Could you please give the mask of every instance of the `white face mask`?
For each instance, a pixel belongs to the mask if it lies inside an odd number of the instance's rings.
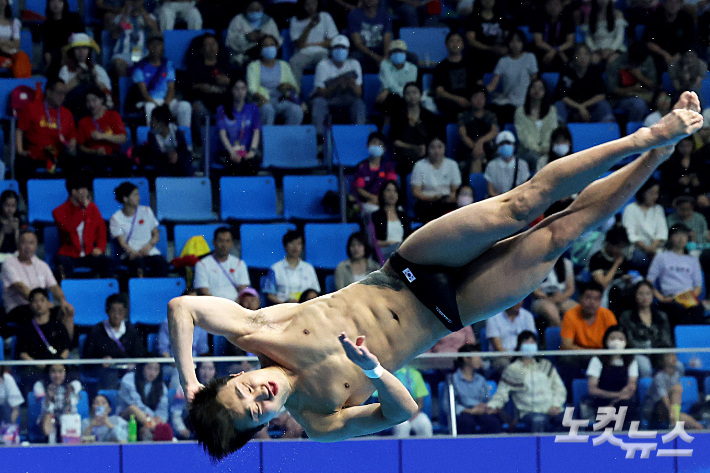
[[[459,207],[463,207],[471,204],[475,201],[474,200],[473,196],[465,194],[463,194],[458,197],[457,202]]]
[[[607,343],[609,349],[616,350],[621,350],[626,348],[626,342],[623,340],[615,339],[613,340],[609,340]]]
[[[379,145],[370,145],[368,148],[368,152],[371,156],[375,158],[379,158],[383,156],[384,152],[385,151],[383,146]]]
[[[558,143],[554,145],[553,144],[552,150],[556,155],[561,156],[566,156],[570,151],[570,145],[566,143]]]
[[[535,343],[525,343],[521,345],[520,350],[523,353],[531,354],[532,353],[536,353],[538,350],[538,345]]]

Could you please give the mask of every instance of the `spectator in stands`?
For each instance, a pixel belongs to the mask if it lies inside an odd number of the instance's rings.
[[[231,229],[227,227],[221,227],[215,230],[213,240],[214,251],[200,260],[195,267],[195,275],[194,286],[197,291],[198,295],[210,295],[236,301],[240,292],[251,285],[247,266],[245,262],[230,253],[234,247],[234,239]]]
[[[702,273],[698,259],[688,254],[686,247],[690,232],[689,228],[682,224],[677,224],[668,231],[667,251],[656,253],[648,272],[647,278],[654,286],[654,295],[660,303],[659,307],[669,315],[669,321],[672,327],[681,324],[688,324],[693,325],[705,323],[704,312],[704,306],[697,300],[702,291]]]
[[[45,381],[37,380],[33,387],[34,396],[41,402],[42,408],[38,421],[43,435],[49,437],[49,442],[54,443],[61,439],[61,415],[66,414],[77,414],[77,408],[82,388],[80,381],[76,380],[71,381],[67,379],[65,366],[61,364],[52,364],[47,367]]]
[[[127,373],[121,380],[120,388],[117,398],[117,413],[127,420],[133,415],[139,425],[139,440],[153,440],[153,434],[157,426],[169,420],[168,403],[168,390],[163,381],[161,364],[155,362],[138,365],[135,371]]]
[[[649,127],[660,121],[663,115],[667,114],[671,108],[671,95],[667,92],[663,90],[658,90],[655,94],[652,100],[653,112],[646,116],[643,122],[643,126]]]
[[[301,84],[304,70],[315,67],[320,61],[327,58],[331,40],[338,35],[338,30],[329,12],[319,11],[319,0],[299,0],[298,4],[299,8],[298,14],[290,19],[289,35],[295,47],[296,51],[289,61],[296,83]]]
[[[581,288],[579,295],[579,305],[569,310],[564,314],[561,326],[561,350],[596,349],[604,348],[603,338],[606,331],[610,326],[617,325],[617,321],[615,315],[607,309],[601,307],[603,289],[598,283],[591,281]]]
[[[611,122],[615,120],[611,107],[606,100],[604,83],[601,70],[590,63],[591,55],[589,48],[582,43],[576,46],[574,58],[570,63],[570,67],[563,69],[554,97],[559,123],[576,122]]]
[[[76,267],[87,267],[104,279],[113,276],[114,272],[113,261],[105,254],[107,242],[106,227],[102,216],[96,204],[91,201],[88,181],[82,177],[67,178],[66,187],[69,194],[68,198],[64,203],[53,210],[52,215],[59,231],[60,245],[56,259],[57,272],[62,280],[73,275]]]
[[[218,106],[224,102],[225,95],[229,95],[229,86],[230,82],[228,61],[224,58],[217,39],[213,33],[205,33],[193,41],[188,52],[188,77],[186,82],[189,88],[187,95],[192,103],[193,121],[200,127],[204,126],[205,118],[216,112]]]
[[[56,77],[61,66],[62,60],[62,49],[67,43],[72,33],[84,32],[85,28],[81,16],[76,12],[71,12],[69,8],[68,0],[48,0],[46,3],[46,9],[45,13],[46,19],[41,25],[42,46],[43,50],[44,70],[47,77]]]
[[[23,224],[18,209],[19,196],[15,191],[8,189],[0,193],[0,258],[3,263],[14,253],[17,251],[20,232],[20,229]]]
[[[362,70],[360,64],[357,60],[348,57],[350,42],[346,36],[338,35],[331,42],[331,58],[326,58],[320,61],[316,67],[314,83],[315,92],[312,102],[312,121],[319,135],[323,135],[327,115],[333,110],[341,110],[348,113],[351,124],[365,124],[366,110],[362,97]]]
[[[497,114],[499,124],[513,123],[515,111],[525,104],[527,92],[531,82],[536,77],[538,70],[536,57],[531,53],[524,51],[525,37],[522,31],[515,29],[508,35],[507,42],[508,53],[499,59],[493,71],[494,76],[487,86],[487,91],[494,95],[488,107]],[[494,92],[499,88],[500,92]]]
[[[113,177],[130,174],[134,162],[121,152],[121,146],[127,142],[127,132],[119,113],[114,110],[108,110],[106,104],[106,96],[100,89],[92,87],[85,95],[85,100],[89,115],[79,120],[77,127],[77,139],[82,169],[92,176],[99,177],[111,175]]]
[[[256,175],[260,167],[262,156],[260,147],[261,131],[262,133],[259,109],[255,104],[245,102],[248,89],[244,79],[237,77],[230,82],[230,92],[229,100],[217,108],[216,119],[221,145],[218,155],[228,174],[235,175]]]
[[[708,63],[698,57],[698,54],[693,50],[688,50],[681,53],[677,61],[675,61],[669,69],[669,74],[673,85],[676,91],[693,91],[702,96],[701,88],[702,80],[705,78],[708,71]]]
[[[516,142],[514,134],[511,131],[506,130],[499,132],[495,140],[497,148],[497,157],[490,162],[486,168],[484,176],[487,182],[487,188],[489,197],[497,196],[514,188],[527,181],[530,177],[529,169],[526,161],[520,158],[515,155],[515,146]]]
[[[225,44],[230,54],[230,60],[233,66],[244,67],[249,61],[258,59],[260,54],[259,44],[265,35],[269,35],[277,39],[277,47],[281,46],[283,42],[275,21],[269,16],[264,13],[263,5],[257,0],[251,0],[244,12],[234,17],[229,24]]]
[[[591,279],[600,285],[604,290],[604,297],[608,302],[608,308],[617,314],[621,308],[628,305],[633,282],[630,274],[631,264],[627,256],[630,243],[625,228],[620,225],[615,225],[606,232],[604,247],[589,258],[589,268]]]
[[[172,347],[170,343],[169,332],[169,325],[167,317],[159,324],[157,347],[158,355],[161,357],[169,358],[173,356]],[[209,346],[208,333],[203,329],[199,327],[195,327],[193,336],[192,353],[194,357],[204,356],[208,354],[210,350]]]
[[[148,137],[148,142],[144,150],[144,158],[149,163],[154,163],[155,171],[158,176],[185,176],[189,177],[194,175],[194,169],[192,161],[192,149],[187,140],[185,132],[172,123],[173,117],[167,105],[162,105],[153,110],[150,123],[151,128]]]
[[[464,42],[461,34],[456,31],[452,31],[446,37],[447,57],[436,66],[433,72],[433,78],[431,87],[437,108],[444,117],[447,123],[455,123],[460,113],[465,112],[471,105],[469,100],[474,87],[481,75],[473,66],[470,61],[465,61],[463,56]]]
[[[405,84],[403,91],[403,102],[405,106],[392,116],[389,137],[392,143],[397,172],[403,176],[410,174],[414,163],[426,156],[426,145],[433,136],[442,136],[442,132],[437,130],[443,129],[439,119],[431,112],[421,105],[422,94],[420,86],[415,82]]]
[[[325,3],[329,12],[332,15],[338,31],[343,31],[347,29],[348,23],[348,17],[349,13],[357,8],[360,4],[359,0],[333,0]]]
[[[460,357],[456,359],[455,364],[456,369],[451,378],[455,394],[455,411],[457,422],[457,432],[463,435],[479,433],[500,433],[502,427],[500,417],[488,413],[487,403],[491,399],[489,386],[483,375],[479,373],[483,366],[483,360],[478,356]],[[465,344],[457,352],[462,353],[468,353],[480,350],[477,346],[470,344]]]
[[[67,92],[66,86],[62,80],[49,80],[45,86],[44,101],[33,101],[24,106],[19,113],[16,134],[16,148],[15,171],[18,181],[24,183],[35,174],[38,169],[45,169],[53,173],[59,165],[66,173],[70,173],[74,170],[72,161],[76,151],[75,125],[73,117],[70,111],[62,106]]]
[[[626,230],[631,243],[635,245],[631,266],[645,276],[652,259],[661,248],[668,238],[668,229],[665,218],[665,213],[663,207],[657,203],[660,192],[660,184],[653,179],[649,179],[637,192],[635,196],[636,202],[630,203],[624,210],[622,216],[622,223]]]
[[[519,143],[517,153],[521,158],[525,160],[532,171],[540,168],[547,163],[551,142],[552,133],[558,125],[556,108],[551,106],[551,101],[544,82],[540,79],[535,79],[530,82],[523,106],[517,108],[514,115],[514,123]]]
[[[192,108],[189,102],[175,99],[175,70],[172,62],[164,56],[164,41],[162,35],[153,35],[145,42],[148,49],[148,56],[135,64],[132,75],[133,81],[136,85],[141,97],[138,107],[145,110],[147,123],[151,123],[151,116],[156,107],[166,105],[173,114],[177,117],[177,121],[180,126],[191,127]]]
[[[29,322],[33,317],[30,305],[30,292],[38,287],[50,291],[57,306],[50,306],[53,313],[53,319],[59,320],[65,327],[69,334],[73,337],[74,325],[74,308],[67,300],[61,288],[48,265],[36,256],[38,242],[37,237],[31,229],[23,229],[19,234],[17,255],[12,255],[4,262],[0,276],[2,283],[5,318],[3,324],[3,336],[11,336],[12,332],[5,332],[8,323],[17,324]]]
[[[600,407],[612,406],[615,410],[626,406],[626,415],[624,421],[625,429],[633,420],[638,420],[638,407],[639,403],[636,396],[637,384],[639,376],[639,367],[633,355],[612,354],[592,357],[586,371],[589,395],[587,399],[587,403],[595,414]],[[622,350],[627,348],[627,338],[623,328],[617,324],[608,328],[605,333],[603,339],[604,348],[612,350]]]
[[[10,69],[13,77],[18,78],[29,78],[32,74],[32,65],[29,56],[24,52],[20,50],[20,41],[21,23],[19,19],[13,18],[11,5],[8,0],[0,0],[0,10],[3,14],[0,17],[0,68]]]
[[[246,288],[241,290],[238,295],[237,302],[242,307],[252,310],[258,310],[261,306],[261,301],[259,293],[255,289],[251,287]]]
[[[158,9],[158,15],[160,30],[165,31],[174,29],[175,23],[177,19],[182,19],[187,25],[187,30],[201,30],[203,22],[201,14],[193,0],[162,0]]]
[[[140,205],[140,194],[137,186],[127,181],[114,188],[115,199],[122,205],[122,209],[118,210],[111,216],[109,224],[111,238],[116,240],[120,248],[121,258],[124,265],[128,266],[130,277],[166,277],[168,273],[168,263],[156,246],[160,238],[158,227],[158,222],[149,206]]]
[[[91,327],[84,344],[82,358],[110,360],[114,358],[139,358],[146,355],[142,336],[134,326],[127,320],[128,312],[128,306],[126,298],[119,294],[113,294],[106,299],[105,310],[108,318]],[[108,364],[101,365],[90,365],[83,369],[90,371],[98,380],[98,389],[118,389],[121,377],[126,373],[126,369],[121,369],[116,365]]]
[[[288,230],[283,238],[283,244],[286,255],[284,259],[272,265],[265,286],[261,289],[266,295],[267,300],[272,304],[278,304],[286,302],[297,302],[304,290],[312,288],[320,293],[321,289],[314,267],[310,264],[302,260],[300,256],[303,251],[304,243],[304,237],[302,233],[296,230]]]
[[[364,233],[358,232],[350,235],[347,245],[346,250],[348,258],[337,265],[335,272],[335,282],[336,290],[339,290],[355,282],[359,282],[372,272],[377,270],[381,267],[371,258],[372,250]]]
[[[683,394],[683,386],[681,382],[681,373],[677,368],[678,362],[676,353],[667,353],[657,356],[659,370],[654,376],[643,401],[643,417],[648,419],[650,424],[649,428],[673,428],[680,420],[689,429],[704,429],[703,425],[687,414],[680,411]]]
[[[124,0],[120,14],[114,18],[112,28],[112,36],[116,41],[111,59],[113,68],[119,77],[127,76],[133,66],[146,56],[145,50],[148,45],[146,39],[152,36],[159,35],[160,31],[155,16],[147,12],[144,6],[144,0]]]
[[[456,196],[457,204],[457,208],[461,208],[471,204],[475,202],[475,199],[473,189],[468,184],[462,184],[457,190]]]
[[[111,415],[112,411],[109,400],[104,395],[100,394],[94,398],[91,407],[90,417],[82,419],[82,437],[92,436],[95,442],[123,442],[127,441],[127,431],[128,423],[123,419],[116,415]]]
[[[501,3],[496,0],[481,0],[474,3],[472,14],[464,20],[465,34],[472,61],[477,64],[481,71],[492,71],[501,58],[508,53],[508,47],[507,39],[512,27],[502,10]]]
[[[24,403],[24,399],[12,374],[7,370],[3,368],[0,378],[0,423],[19,424],[18,421],[20,411],[18,407]]]
[[[368,158],[360,163],[356,169],[352,186],[353,193],[358,200],[362,205],[362,210],[367,213],[371,213],[379,209],[379,195],[383,185],[388,181],[397,181],[394,163],[390,161],[383,161],[382,159],[386,150],[386,140],[385,136],[378,132],[373,132],[368,136],[367,145]]]
[[[677,197],[682,195],[696,198],[707,193],[710,187],[706,177],[707,169],[707,165],[702,160],[703,157],[693,152],[694,143],[692,138],[685,138],[676,145],[675,151],[668,161],[662,166],[663,184],[663,194],[670,202]]]
[[[527,310],[523,308],[523,302],[522,301],[503,311],[498,313],[486,321],[486,336],[490,344],[490,351],[509,352],[515,351],[517,344],[518,336],[525,331],[529,331],[536,334],[537,330],[533,315]],[[510,364],[511,360],[509,357],[497,357],[491,359],[491,364],[497,371],[501,372]]]
[[[588,29],[585,40],[586,44],[592,52],[592,61],[594,64],[601,63],[606,64],[612,61],[617,55],[626,51],[625,36],[626,27],[629,25],[621,12],[614,7],[614,3],[609,0],[592,0]]]
[[[421,222],[426,223],[456,208],[456,191],[462,182],[458,164],[453,160],[445,157],[445,145],[441,138],[434,137],[428,145],[428,157],[417,161],[413,169],[411,177],[411,191],[416,200],[415,207],[415,214]]]
[[[530,30],[533,35],[534,52],[536,53],[540,70],[544,72],[552,71],[559,72],[568,64],[575,45],[575,21],[563,12],[563,4],[561,0],[545,0],[544,11],[540,12],[539,18],[532,24]]]
[[[673,204],[675,211],[667,217],[667,223],[669,228],[677,224],[682,224],[689,228],[690,232],[689,237],[689,248],[695,247],[696,250],[700,252],[698,257],[704,275],[705,287],[708,287],[710,275],[710,250],[706,248],[708,241],[708,226],[706,218],[700,213],[694,210],[695,200],[690,196],[681,196],[674,199]]]
[[[411,232],[411,223],[409,218],[400,203],[400,188],[396,181],[388,181],[381,187],[378,200],[379,206],[379,210],[371,214],[371,220],[374,227],[376,241],[384,260],[388,259]]]
[[[420,372],[416,369],[410,366],[405,366],[394,373],[397,378],[407,389],[418,405],[418,411],[408,420],[393,427],[393,436],[396,438],[404,438],[412,435],[423,437],[433,437],[433,428],[431,420],[427,414],[422,411],[424,403],[424,398],[430,395],[429,389],[426,385]]]
[[[615,108],[620,108],[627,112],[627,118],[629,122],[641,122],[648,113],[648,105],[652,100],[652,94],[657,85],[657,76],[653,60],[644,44],[639,41],[631,45],[628,52],[621,53],[607,63],[606,74],[606,88],[610,102]]]
[[[641,280],[635,286],[633,308],[622,312],[618,318],[619,325],[624,329],[628,340],[627,347],[634,349],[667,348],[673,347],[672,333],[668,320],[667,314],[653,305],[654,291],[653,285],[646,280]],[[650,377],[654,373],[649,357],[645,355],[636,355],[636,360],[638,364],[640,377]]]
[[[398,113],[407,106],[403,97],[404,93],[404,89],[407,84],[417,82],[418,70],[416,65],[407,61],[407,44],[402,40],[395,40],[391,42],[389,56],[380,63],[379,76],[381,88],[379,93],[375,101],[375,108],[388,116]]]
[[[102,21],[104,30],[110,31],[112,27],[113,21],[121,12],[123,4],[123,0],[96,0],[94,6],[96,10],[96,18]]]
[[[96,88],[101,90],[107,100],[111,100],[111,81],[105,69],[100,65],[96,63],[94,53],[99,54],[100,50],[95,41],[85,33],[73,33],[69,39],[69,43],[65,48],[65,63],[59,71],[59,78],[65,82],[67,89],[67,94],[64,104],[72,113],[77,121],[89,114],[86,105],[86,95],[88,91]]]
[[[301,304],[316,298],[320,296],[320,294],[314,289],[306,289],[306,290],[302,292],[298,300],[298,303]]]
[[[576,289],[572,262],[567,258],[560,258],[555,264],[552,270],[544,281],[537,287],[533,293],[534,300],[531,309],[535,315],[543,317],[548,326],[555,327],[561,325],[561,316],[578,304],[572,298]]]
[[[493,152],[494,139],[498,136],[499,130],[497,119],[494,113],[485,109],[487,98],[487,92],[484,86],[476,86],[470,97],[470,109],[458,115],[458,129],[462,144],[463,153],[460,159],[463,172],[468,173],[481,173],[488,154]]]
[[[380,0],[362,0],[360,6],[349,13],[347,33],[354,48],[351,57],[359,62],[364,73],[375,73],[379,70],[381,62],[389,55],[391,42],[393,36],[392,19],[385,8],[380,7]]]
[[[566,125],[561,125],[553,130],[550,140],[551,145],[550,146],[548,161],[544,164],[554,161],[562,157],[569,155],[573,153],[573,142],[571,133]],[[542,166],[538,165],[539,170]]]
[[[533,357],[538,349],[537,338],[533,332],[524,331],[518,335],[517,351],[521,352],[521,356],[514,360],[504,371],[495,394],[487,404],[489,414],[499,414],[508,401],[512,399],[517,415],[513,417],[530,426],[531,433],[542,432],[554,430],[560,426],[563,415],[563,408],[567,395],[567,391],[557,371],[550,361]]]
[[[263,125],[274,125],[277,117],[282,117],[286,125],[301,125],[303,118],[303,112],[299,98],[300,86],[296,83],[289,65],[286,61],[276,59],[277,51],[277,40],[273,36],[265,35],[260,42],[261,59],[250,62],[247,68],[247,82],[249,91],[255,98],[260,108],[261,121]]]
[[[185,397],[181,387],[177,387],[175,397],[170,400],[170,415],[171,421],[178,438],[185,440],[190,439],[192,435],[184,420],[187,413]],[[216,374],[216,368],[214,362],[210,361],[205,361],[197,364],[197,368],[196,373],[198,380],[201,384],[205,385],[215,378]]]
[[[654,55],[659,72],[668,70],[672,64],[678,60],[681,53],[692,48],[695,40],[695,24],[692,15],[687,11],[682,9],[683,0],[662,0],[660,5],[651,16],[644,31],[643,40]]]

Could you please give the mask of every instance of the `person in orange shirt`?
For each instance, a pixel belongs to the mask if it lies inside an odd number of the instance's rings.
[[[608,309],[601,307],[603,288],[597,283],[591,280],[583,289],[579,297],[580,304],[566,312],[563,317],[561,328],[561,350],[588,349],[603,349],[603,338],[607,328],[617,324],[616,316]]]

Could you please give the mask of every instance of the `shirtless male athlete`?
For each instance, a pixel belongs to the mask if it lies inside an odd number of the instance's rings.
[[[381,270],[350,286],[300,305],[283,304],[253,311],[242,308],[234,302],[220,298],[187,296],[174,299],[168,305],[171,343],[187,399],[191,401],[190,416],[199,441],[213,459],[220,459],[241,447],[285,406],[313,440],[330,442],[381,431],[410,418],[418,407],[404,386],[391,373],[452,331],[486,318],[517,303],[533,291],[549,273],[559,255],[586,230],[595,227],[615,213],[673,151],[673,145],[703,126],[697,94],[685,91],[673,111],[655,125],[618,139],[549,163],[529,181],[504,194],[456,210],[422,227],[408,238]],[[206,387],[197,382],[191,351],[194,326],[228,338],[230,342],[258,356],[264,368],[211,381]],[[582,191],[569,207],[515,236],[557,200]],[[623,157],[642,152],[636,160],[604,178],[596,180]],[[377,388],[380,403],[362,405]]]

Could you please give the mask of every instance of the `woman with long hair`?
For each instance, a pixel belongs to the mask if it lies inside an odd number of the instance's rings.
[[[365,234],[360,232],[351,234],[348,240],[346,250],[348,258],[337,265],[335,272],[335,277],[336,291],[346,286],[363,279],[370,273],[379,269],[380,267],[371,257],[372,251]]]
[[[69,8],[68,0],[48,0],[46,3],[45,20],[42,24],[43,57],[44,61],[45,75],[48,77],[56,77],[60,69],[62,61],[62,49],[68,42],[70,36],[74,33],[80,33],[85,31],[85,27],[80,15],[75,12],[71,12]]]
[[[628,25],[622,13],[614,7],[614,3],[610,0],[592,0],[588,29],[585,42],[592,52],[592,62],[596,64],[599,63],[608,64],[621,53],[626,51],[625,38],[625,32]]]
[[[652,259],[661,248],[668,238],[668,229],[664,209],[658,202],[660,195],[660,183],[654,179],[650,179],[635,193],[635,201],[626,206],[622,214],[622,224],[626,230],[630,241],[635,246],[631,263],[633,268],[645,275]]]
[[[533,172],[548,162],[552,134],[558,124],[556,108],[551,106],[550,97],[544,82],[539,78],[531,81],[528,87],[524,105],[516,109],[514,116],[514,122],[519,143],[517,153],[520,157],[526,161]]]
[[[400,202],[401,190],[396,181],[387,181],[380,190],[379,197],[379,209],[371,214],[371,220],[374,227],[377,244],[384,259],[388,259],[411,232],[411,221],[402,207]]]
[[[259,169],[262,157],[260,144],[261,136],[261,122],[259,109],[255,104],[246,102],[248,90],[245,79],[241,77],[234,77],[230,83],[229,96],[225,103],[217,108],[216,116],[221,148],[218,155],[220,160],[230,175],[256,175]]]
[[[138,365],[134,371],[128,373],[122,378],[117,401],[117,413],[127,420],[134,417],[140,427],[141,440],[151,440],[153,432],[157,426],[168,421],[168,390],[163,381],[162,370],[162,364],[152,362]]]
[[[7,256],[16,252],[19,239],[20,227],[22,226],[22,222],[17,211],[19,200],[19,195],[14,191],[9,189],[4,191],[0,195],[0,255],[5,255],[0,258],[0,262],[4,262]]]
[[[21,24],[20,20],[12,17],[12,9],[8,0],[0,0],[0,9],[3,13],[0,17],[0,67],[12,70],[11,71],[14,78],[29,78],[32,74],[32,67],[30,58],[26,53],[20,50],[20,44]]]

